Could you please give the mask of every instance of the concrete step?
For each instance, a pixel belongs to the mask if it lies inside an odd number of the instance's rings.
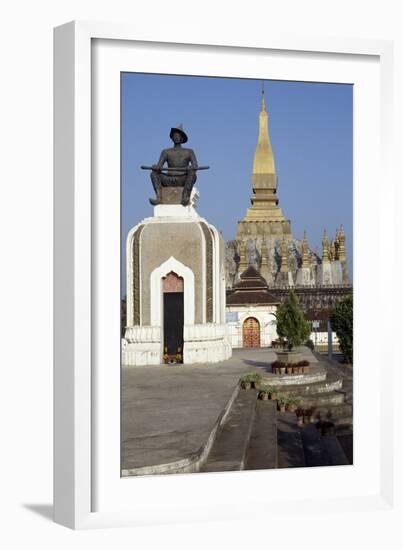
[[[343,432],[337,432],[337,438],[339,442],[342,447],[345,454],[348,460],[349,464],[353,464],[353,435],[352,431],[348,432],[347,433],[347,430]]]
[[[276,402],[268,400],[266,401],[259,400],[257,403],[256,412],[246,456],[245,470],[270,469],[277,468],[277,411]]]
[[[304,385],[298,385],[284,386],[278,389],[278,392],[287,396],[292,397],[308,396],[312,395],[328,393],[342,389],[342,379],[335,379],[333,380],[327,380],[310,384]]]
[[[265,374],[263,378],[263,383],[269,385],[283,388],[285,386],[301,385],[310,384],[326,380],[327,372],[325,368],[321,366],[311,366],[307,372],[303,374],[288,374],[280,375],[269,373]]]
[[[301,433],[302,441],[306,462],[306,466],[312,467],[317,466],[322,466],[327,465],[322,451],[321,442],[321,437],[319,432],[316,428],[314,424],[304,424],[301,429]]]
[[[245,464],[246,452],[248,447],[256,411],[257,397],[257,392],[254,390],[241,390],[236,398],[224,423],[219,429],[209,454],[204,464],[200,469],[201,472],[211,472],[234,471],[244,469]]]
[[[335,435],[321,436],[320,432],[317,430],[314,424],[306,424],[301,429],[301,433],[306,465],[310,467],[324,466],[347,465],[349,462],[340,443]]]
[[[329,435],[321,437],[321,444],[323,452],[327,456],[328,465],[334,466],[339,465],[349,465],[350,463],[338,439],[335,435]]]
[[[345,402],[340,404],[334,405],[320,405],[313,408],[313,415],[316,420],[320,420],[333,422],[336,426],[344,424],[352,425],[353,419],[353,408],[351,404]]]
[[[344,394],[340,392],[335,391],[333,392],[328,392],[320,393],[316,394],[299,396],[300,406],[304,408],[316,408],[321,407],[325,405],[338,405],[344,403]]]
[[[277,445],[278,455],[277,460],[278,468],[302,467],[306,466],[305,458],[301,436],[300,429],[297,423],[297,419],[295,413],[286,412],[277,414]]]

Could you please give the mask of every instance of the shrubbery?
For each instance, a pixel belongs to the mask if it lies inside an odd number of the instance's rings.
[[[353,363],[353,296],[349,295],[338,302],[331,317],[331,323],[332,329],[336,332],[344,358],[346,363]]]
[[[287,339],[288,350],[291,350],[295,346],[303,345],[309,337],[310,333],[310,327],[307,321],[305,320],[303,312],[299,305],[297,297],[294,291],[291,290],[287,299],[278,309],[276,314],[277,324],[277,332],[279,336]]]

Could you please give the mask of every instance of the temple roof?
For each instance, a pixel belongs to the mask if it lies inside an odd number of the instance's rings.
[[[267,284],[265,280],[254,267],[250,266],[242,273],[241,273],[239,282],[235,284],[232,290],[227,296],[226,305],[242,305],[246,304],[269,305],[279,304],[279,300],[272,295],[268,290]]]

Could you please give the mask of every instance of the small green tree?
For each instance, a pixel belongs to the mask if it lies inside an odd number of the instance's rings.
[[[277,324],[277,332],[279,336],[287,339],[288,349],[291,351],[293,347],[303,344],[308,338],[310,334],[310,327],[307,321],[305,320],[303,312],[300,307],[297,297],[294,291],[290,290],[289,295],[285,302],[278,309],[276,314]]]
[[[336,305],[330,319],[332,328],[336,333],[339,340],[341,350],[346,363],[353,363],[353,295],[348,295],[339,301]]]

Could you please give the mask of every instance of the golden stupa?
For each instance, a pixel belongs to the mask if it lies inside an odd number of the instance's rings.
[[[245,217],[238,224],[237,240],[241,240],[255,236],[266,237],[291,237],[290,221],[284,218],[281,208],[278,206],[279,200],[277,196],[277,178],[274,157],[269,134],[268,123],[268,115],[265,104],[264,88],[262,90],[262,102],[259,117],[259,129],[258,140],[253,163],[251,207],[248,208]]]

